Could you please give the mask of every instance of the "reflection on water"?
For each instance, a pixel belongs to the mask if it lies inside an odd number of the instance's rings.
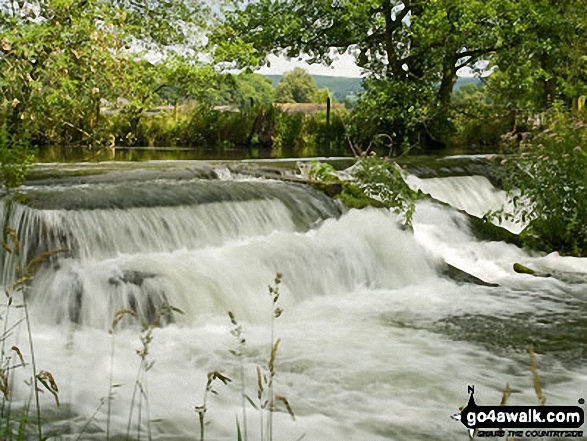
[[[36,156],[36,161],[41,163],[56,162],[66,162],[70,163],[77,162],[122,161],[178,160],[230,160],[253,159],[267,159],[272,158],[272,150],[254,148],[248,149],[220,149],[165,147],[117,147],[113,149],[106,148],[98,149],[92,149],[86,146],[53,146],[40,149]]]
[[[234,160],[284,158],[292,156],[270,149],[261,149],[256,147],[248,148],[224,148],[188,147],[136,147],[92,148],[88,146],[50,146],[39,149],[36,156],[36,161],[41,163],[56,162],[69,162],[132,161],[167,160]],[[413,171],[418,171],[417,175],[421,176],[426,170],[418,170],[420,160],[427,164],[433,159],[446,158],[455,163],[460,161],[469,164],[474,163],[472,155],[479,154],[480,160],[488,153],[493,153],[493,149],[481,151],[465,150],[461,148],[448,148],[450,149],[424,151],[416,150],[402,159],[402,163],[408,161]],[[337,156],[347,156],[352,157],[353,153],[349,150],[345,152],[339,152]]]

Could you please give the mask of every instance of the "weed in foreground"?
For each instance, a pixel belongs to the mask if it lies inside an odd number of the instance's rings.
[[[136,414],[136,439],[140,441],[142,432],[142,423],[143,413],[146,418],[147,434],[149,440],[152,440],[150,411],[149,404],[147,374],[153,366],[156,361],[148,359],[149,351],[149,346],[153,339],[154,330],[162,324],[162,320],[170,314],[175,313],[184,314],[181,310],[168,304],[163,304],[158,309],[150,323],[143,319],[140,338],[142,347],[135,352],[140,357],[140,361],[134,385],[129,412],[129,418],[127,428],[126,439],[131,439],[131,429],[135,408],[138,407]],[[145,407],[143,410],[143,402]]]
[[[219,380],[225,385],[232,381],[232,380],[224,375],[217,371],[213,371],[208,373],[208,378],[203,398],[203,404],[200,406],[195,406],[195,411],[199,414],[200,432],[200,441],[204,441],[205,437],[205,416],[207,409],[207,402],[208,394],[211,393],[217,395],[218,393],[213,387],[214,381]]]
[[[246,406],[247,401],[260,414],[260,441],[272,441],[274,428],[272,414],[280,410],[276,404],[280,403],[295,421],[295,415],[291,406],[287,399],[283,396],[275,393],[275,379],[277,374],[276,363],[279,346],[281,342],[280,338],[275,339],[275,320],[280,317],[283,311],[278,305],[282,275],[277,272],[273,285],[268,286],[272,306],[271,313],[271,342],[268,362],[266,366],[256,366],[257,390],[257,401],[253,400],[246,392],[246,383],[244,359],[246,340],[243,335],[243,327],[237,320],[233,312],[228,312],[232,327],[230,333],[236,340],[236,348],[228,350],[239,361],[239,369],[242,417],[242,430],[238,415],[236,419],[237,441],[244,441],[248,439],[248,428]],[[204,441],[205,429],[205,415],[208,409],[207,397],[209,393],[218,394],[213,388],[214,380],[220,380],[226,385],[232,380],[219,372],[214,371],[209,373],[202,405],[194,407],[199,416],[200,432],[200,441]]]
[[[0,337],[0,389],[2,396],[0,407],[0,434],[7,439],[23,439],[30,435],[27,431],[30,408],[33,399],[35,404],[35,421],[37,436],[39,440],[43,439],[41,412],[39,394],[43,392],[41,386],[52,395],[57,406],[59,406],[59,389],[53,376],[49,371],[43,370],[37,371],[28,301],[30,284],[34,279],[38,267],[53,256],[69,250],[54,250],[43,253],[24,263],[20,243],[17,233],[13,228],[7,227],[4,232],[4,237],[1,245],[5,252],[14,256],[13,282],[4,281],[4,290],[6,298],[3,320],[3,331]],[[25,323],[30,353],[31,378],[24,383],[30,388],[28,401],[21,410],[19,414],[15,414],[12,407],[13,403],[14,375],[16,370],[25,368],[27,364],[19,347],[7,342],[22,323]],[[18,318],[11,324],[11,311],[14,309],[20,310],[22,317]],[[20,296],[20,304],[14,301]]]

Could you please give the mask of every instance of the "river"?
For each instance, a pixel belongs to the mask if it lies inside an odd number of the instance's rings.
[[[207,440],[237,440],[237,417],[243,430],[241,364],[244,368],[244,390],[257,403],[257,365],[268,371],[272,335],[281,339],[275,361],[274,393],[286,397],[295,415],[295,422],[281,404],[273,416],[274,440],[466,440],[465,426],[449,418],[468,402],[467,387],[474,384],[477,404],[498,405],[507,382],[513,392],[507,404],[537,404],[527,347],[532,343],[547,404],[574,405],[587,394],[585,355],[587,348],[587,260],[529,253],[507,243],[476,240],[463,213],[427,200],[418,203],[412,232],[401,230],[396,214],[380,209],[348,210],[308,186],[239,176],[217,165],[216,174],[189,161],[160,171],[144,170],[128,175],[112,164],[106,174],[93,175],[83,170],[102,167],[86,164],[70,165],[68,180],[54,178],[65,168],[56,164],[40,167],[47,177],[23,188],[20,202],[4,208],[3,219],[19,231],[23,260],[53,249],[66,248],[70,251],[53,257],[37,273],[28,293],[37,367],[51,372],[59,388],[59,408],[49,393],[40,394],[44,434],[56,433],[62,439],[106,439],[123,439],[129,430],[132,439],[182,440],[199,439],[200,428],[195,406],[202,405],[208,372],[218,371],[234,380],[226,386],[217,379],[213,385],[218,395],[208,394],[205,431]],[[426,178],[411,177],[412,184],[463,210],[478,215],[495,208],[506,199],[484,176]],[[141,327],[138,319],[125,315],[112,333],[108,333],[117,310],[132,309],[149,319],[166,303],[184,312],[163,315],[163,325],[153,329],[147,355],[148,371],[140,371]],[[16,410],[29,399],[28,368],[15,371],[12,405]],[[497,287],[457,282],[443,274],[444,261]],[[262,414],[246,403],[248,440],[260,440]],[[30,359],[25,325],[17,326],[6,341],[20,347],[27,363]],[[233,312],[246,340],[242,360],[229,352],[238,348],[227,311]],[[274,305],[268,289],[279,272],[282,276],[277,304],[284,312],[271,322]],[[513,263],[520,263],[555,277],[539,277],[513,272]],[[10,278],[15,258],[5,254],[3,270],[5,284]],[[137,371],[144,391],[132,397]]]

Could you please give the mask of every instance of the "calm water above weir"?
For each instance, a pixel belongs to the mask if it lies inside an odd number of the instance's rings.
[[[242,425],[240,363],[228,350],[236,348],[227,311],[232,311],[243,326],[245,389],[254,400],[257,395],[256,366],[267,366],[270,350],[272,305],[267,286],[279,271],[283,276],[279,304],[285,311],[275,322],[275,335],[281,339],[276,362],[275,393],[287,397],[297,418],[294,422],[285,411],[274,413],[274,438],[281,440],[467,440],[465,427],[449,418],[467,401],[467,385],[475,385],[477,404],[499,404],[506,382],[514,390],[508,404],[537,404],[526,348],[533,343],[547,404],[574,405],[587,395],[587,259],[531,255],[507,243],[478,241],[471,232],[465,214],[426,200],[418,204],[412,233],[400,229],[395,215],[383,209],[345,210],[335,201],[306,186],[237,175],[221,164],[211,168],[192,162],[147,163],[127,173],[125,165],[110,164],[40,165],[34,174],[38,180],[22,188],[20,202],[3,208],[2,219],[19,231],[23,256],[31,257],[51,249],[66,248],[70,251],[41,268],[32,284],[30,298],[37,367],[50,371],[59,385],[60,408],[47,393],[40,396],[46,431],[53,430],[65,439],[106,439],[108,386],[114,383],[110,428],[116,439],[124,439],[128,426],[133,390],[139,364],[140,326],[135,318],[125,317],[114,338],[108,332],[116,311],[128,307],[149,318],[161,304],[169,303],[186,313],[168,318],[166,325],[154,330],[147,358],[155,362],[145,376],[140,433],[147,439],[148,419],[153,440],[199,439],[199,422],[193,406],[201,405],[208,372],[218,370],[234,380],[229,386],[217,385],[218,396],[208,396],[206,440],[236,440],[236,414]],[[506,201],[486,176],[432,177],[411,175],[407,182],[458,208],[479,216]],[[458,283],[443,275],[444,261],[498,287]],[[260,439],[259,412],[247,405],[248,439]],[[29,389],[19,387],[29,374],[22,371],[15,380],[14,407],[27,401]],[[546,278],[514,273],[512,266],[517,262],[555,276]],[[27,348],[25,327],[19,326],[12,337],[21,348]],[[11,256],[4,256],[4,282],[10,280]],[[138,437],[136,404],[130,427],[133,440]]]

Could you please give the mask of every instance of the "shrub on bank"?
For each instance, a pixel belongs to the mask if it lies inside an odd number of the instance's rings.
[[[503,184],[519,213],[529,224],[522,234],[523,241],[528,246],[549,252],[558,251],[563,254],[587,257],[587,200],[585,196],[587,188],[587,125],[582,118],[555,110],[543,118],[544,123],[541,128],[528,132],[515,134],[511,133],[504,137],[504,148],[513,155],[500,162],[506,171]]]
[[[287,112],[272,106],[245,107],[238,109],[218,110],[208,106],[192,106],[176,112],[168,111],[153,115],[143,115],[134,125],[127,114],[121,113],[106,116],[103,123],[111,143],[120,146],[141,146],[202,147],[208,150],[220,152],[226,149],[261,149],[270,150],[273,157],[290,156],[340,155],[348,153],[345,125],[346,111],[332,111],[329,122],[324,111],[306,115],[300,112]]]

